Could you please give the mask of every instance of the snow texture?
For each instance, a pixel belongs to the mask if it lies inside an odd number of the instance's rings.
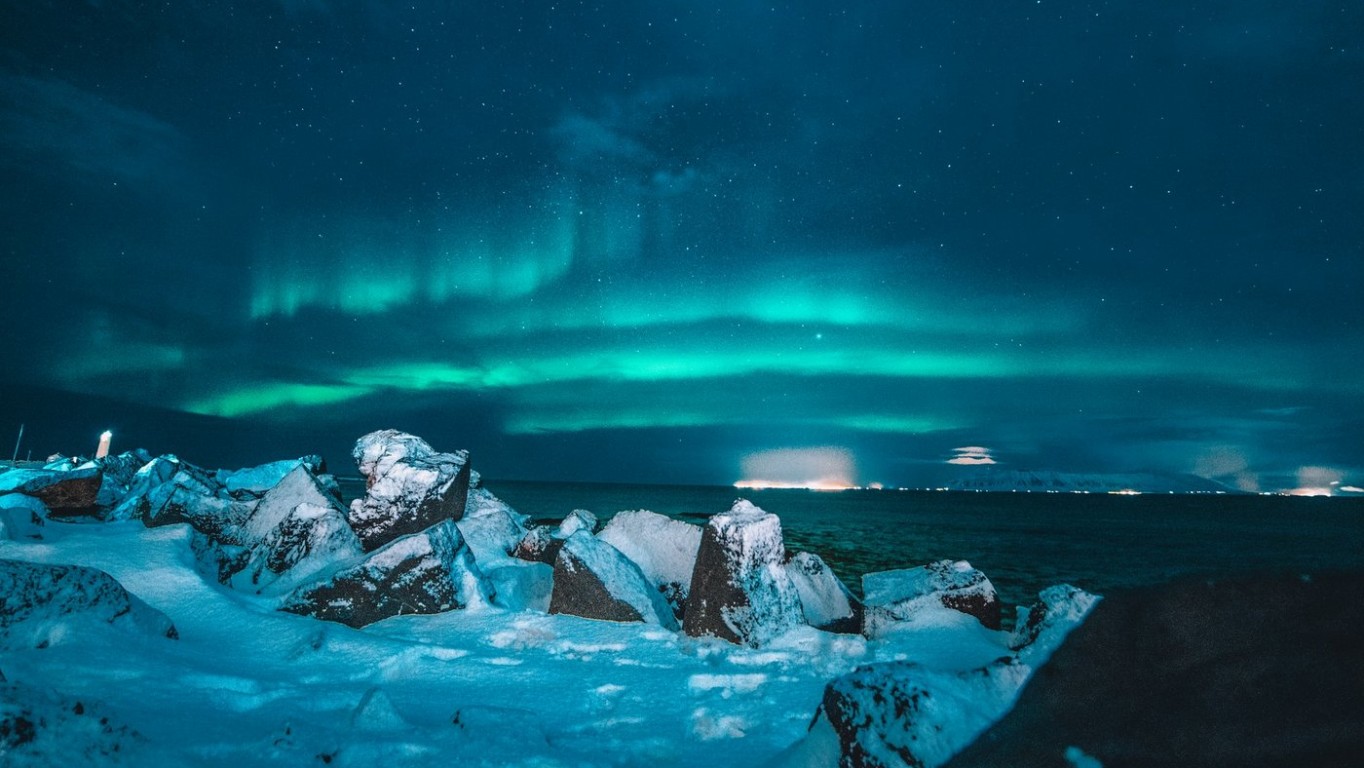
[[[616,548],[639,567],[647,580],[663,593],[676,613],[680,613],[687,596],[701,541],[702,532],[700,527],[647,510],[621,512],[611,518],[597,537]]]
[[[177,637],[176,630],[168,618],[129,593],[107,573],[91,568],[72,565],[49,565],[13,560],[0,560],[0,648],[44,648],[63,642],[71,634],[111,627],[117,630],[173,638]]]
[[[792,556],[785,567],[800,599],[801,608],[806,623],[816,628],[841,631],[860,632],[860,616],[856,599],[822,559],[813,553],[799,552]]]
[[[550,612],[613,621],[640,621],[675,630],[677,626],[672,610],[658,591],[645,577],[637,565],[608,543],[592,536],[588,529],[580,529],[564,541],[555,563]]]
[[[684,631],[693,637],[712,636],[755,647],[765,644],[803,621],[798,594],[784,567],[785,553],[780,520],[741,498],[726,512],[711,516],[704,529],[684,611]]]
[[[401,536],[418,532],[444,520],[459,521],[465,513],[471,476],[467,450],[448,453],[437,452],[421,438],[391,429],[373,432],[359,438],[353,450],[358,469],[367,481],[366,497],[352,501],[349,516],[350,524],[367,550],[373,550]]]
[[[31,540],[42,540],[48,516],[47,508],[40,499],[16,493],[0,496],[0,539]]]
[[[862,579],[865,607],[864,634],[873,639],[901,622],[914,622],[918,614],[939,604],[976,617],[988,628],[997,629],[1001,626],[1000,604],[993,586],[985,575],[966,562],[944,560],[921,567],[865,574]]]

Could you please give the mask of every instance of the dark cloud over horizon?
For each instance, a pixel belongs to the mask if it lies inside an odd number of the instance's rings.
[[[3,428],[29,420],[39,398],[101,398],[161,409],[138,418],[250,427],[280,446],[311,438],[336,461],[359,430],[402,425],[446,447],[474,446],[491,475],[722,483],[740,479],[744,458],[787,449],[846,448],[861,482],[923,483],[962,446],[986,446],[1001,464],[1087,471],[1193,471],[1283,488],[1312,466],[1364,485],[1358,404],[1363,393],[1364,159],[1359,140],[1364,59],[1352,45],[1364,11],[1337,4],[1214,3],[1175,10],[1132,2],[996,4],[969,12],[921,2],[861,6],[635,3],[406,6],[377,2],[265,4],[12,3],[0,34],[0,195],[11,220],[0,235],[7,266],[0,320],[11,328],[0,383],[28,394],[5,404]],[[213,461],[251,461],[185,429],[172,450]],[[51,419],[50,434],[104,429],[75,416]]]

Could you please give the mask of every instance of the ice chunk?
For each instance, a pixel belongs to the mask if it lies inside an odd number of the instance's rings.
[[[818,555],[806,552],[797,552],[786,564],[788,573],[799,596],[805,621],[813,627],[852,634],[859,632],[861,628],[861,606],[848,589]]]

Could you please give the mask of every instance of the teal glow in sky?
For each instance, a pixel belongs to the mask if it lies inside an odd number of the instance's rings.
[[[1175,9],[1134,2],[994,4],[982,11],[915,2],[863,6],[647,3],[419,5],[372,2],[173,5],[153,11],[123,4],[10,4],[0,36],[0,197],[10,222],[0,233],[6,268],[0,319],[6,324],[3,429],[29,421],[43,451],[69,451],[114,410],[120,437],[214,465],[320,451],[343,464],[350,440],[377,427],[404,427],[445,448],[467,447],[490,476],[730,483],[752,474],[743,462],[836,457],[834,476],[932,486],[961,446],[983,446],[1000,466],[1078,471],[1195,472],[1246,488],[1364,485],[1364,299],[1364,151],[1360,143],[1363,9],[1332,3],[1217,2]]]

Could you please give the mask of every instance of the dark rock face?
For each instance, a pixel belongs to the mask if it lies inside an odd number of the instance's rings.
[[[955,768],[982,766],[1058,766],[1087,754],[1106,766],[1278,766],[1357,767],[1364,752],[1364,684],[1364,572],[1217,582],[1194,581],[1106,596],[1030,681],[1010,713],[950,763]]]
[[[638,566],[645,576],[664,596],[677,618],[681,620],[695,565],[702,535],[701,527],[646,510],[618,512],[597,536],[612,545]]]
[[[367,492],[365,497],[352,502],[348,520],[367,551],[371,551],[402,536],[421,531],[444,520],[459,521],[465,512],[471,477],[467,450],[448,453],[437,452],[421,438],[394,430],[383,430],[365,435],[358,440],[353,451],[359,471],[366,477]]]
[[[676,623],[671,610],[658,592],[646,579],[638,567],[611,545],[592,536],[585,530],[580,530],[564,540],[555,563],[549,613],[574,615],[586,618],[622,622],[644,622],[676,629]]]
[[[741,500],[730,511],[712,516],[703,530],[683,617],[683,629],[690,637],[715,636],[737,643],[758,646],[803,621],[798,595],[784,568],[785,552],[780,523],[777,517]]]
[[[513,557],[530,562],[539,562],[554,565],[563,544],[563,539],[556,537],[554,528],[547,525],[540,525],[530,528],[509,554]]]
[[[41,647],[49,642],[56,628],[70,624],[105,625],[124,630],[175,638],[178,634],[168,618],[129,593],[112,577],[99,570],[78,566],[48,565],[12,560],[0,560],[0,647]]]
[[[377,550],[345,564],[319,582],[306,584],[293,591],[283,602],[283,610],[359,627],[396,615],[418,613],[435,613],[488,602],[489,591],[454,523],[448,520],[419,533],[400,538]]]
[[[96,505],[102,480],[102,472],[96,465],[82,468],[66,470],[28,469],[11,470],[0,475],[0,493],[21,493],[42,501],[54,518],[76,516],[92,516],[96,514]]]

